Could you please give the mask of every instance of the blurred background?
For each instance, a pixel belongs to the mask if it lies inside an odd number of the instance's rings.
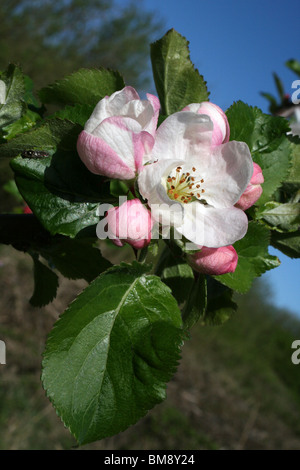
[[[142,96],[147,92],[155,93],[149,56],[149,44],[158,39],[171,27],[190,40],[191,59],[207,81],[211,100],[226,110],[234,101],[241,100],[268,113],[290,105],[288,95],[293,94],[292,83],[297,77],[285,64],[288,59],[300,59],[298,18],[299,0],[253,0],[249,1],[163,0],[61,0],[54,2],[46,0],[10,0],[0,5],[0,70],[4,70],[10,62],[18,63],[24,72],[30,76],[38,89],[82,67],[105,67],[119,70],[125,78],[126,83],[136,87]],[[300,367],[291,363],[292,341],[300,339],[299,276],[299,260],[292,260],[270,247],[270,253],[278,256],[282,263],[280,267],[262,276],[247,295],[236,297],[239,309],[236,315],[221,327],[194,327],[182,351],[182,360],[177,373],[167,387],[168,398],[136,425],[119,435],[82,448],[109,449],[300,449]],[[54,302],[39,310],[28,303],[33,291],[32,263],[28,256],[9,247],[0,246],[0,339],[5,340],[7,353],[6,365],[0,365],[0,449],[67,449],[75,445],[75,441],[64,427],[43,392],[40,381],[41,359],[46,337],[58,316],[84,287],[84,282],[61,279],[58,295]],[[2,187],[12,177],[8,162],[0,161],[0,212],[14,211],[15,199]],[[279,107],[271,109],[272,100],[266,94],[273,96]],[[121,256],[130,257],[126,249]],[[276,78],[280,79],[282,94]]]

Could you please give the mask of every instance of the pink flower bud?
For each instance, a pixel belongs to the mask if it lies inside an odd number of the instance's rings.
[[[136,249],[140,249],[148,245],[151,240],[151,231],[153,224],[151,217],[151,213],[146,209],[139,199],[135,199],[124,202],[120,207],[115,207],[109,210],[108,211],[106,216],[108,228],[108,236],[114,244],[121,247],[126,243],[128,243]]]
[[[32,214],[32,211],[28,205],[26,204],[23,208],[23,213],[26,214]]]
[[[142,167],[150,158],[150,153],[153,148],[160,105],[158,98],[153,95],[147,94],[147,100],[141,100],[138,94],[134,88],[127,86],[122,90],[104,98],[98,103],[78,138],[77,149],[79,156],[88,169],[93,173],[123,180],[133,179]]]
[[[204,102],[200,103],[194,103],[187,106],[182,111],[189,111],[194,112],[198,114],[204,114],[208,116],[213,123],[212,141],[211,142],[213,147],[220,145],[229,141],[230,129],[226,114],[222,110],[219,106],[209,102]]]
[[[236,250],[230,245],[222,247],[218,248],[214,248],[202,247],[200,251],[188,256],[188,262],[193,269],[198,272],[205,274],[214,275],[218,275],[225,274],[230,272],[234,272],[236,268],[238,260],[238,256]]]
[[[239,208],[245,211],[253,205],[259,199],[261,195],[263,190],[261,184],[265,181],[263,176],[262,171],[259,165],[253,162],[253,174],[247,187],[237,203],[236,202],[235,207]]]

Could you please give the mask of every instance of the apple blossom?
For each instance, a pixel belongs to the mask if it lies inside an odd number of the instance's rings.
[[[163,225],[171,223],[179,235],[198,245],[216,248],[229,245],[244,237],[248,226],[248,220],[246,214],[240,209],[234,206],[238,201],[248,185],[253,171],[253,162],[248,146],[243,142],[232,141],[212,147],[213,123],[209,116],[188,111],[181,111],[168,117],[157,130],[155,142],[152,153],[153,161],[149,164],[145,165],[138,178],[139,191],[151,208],[152,216]]]
[[[253,174],[247,187],[245,191],[242,195],[239,200],[234,206],[244,210],[246,210],[252,206],[260,197],[263,191],[261,185],[264,181],[263,173],[259,165],[254,162],[253,165]]]
[[[212,139],[211,140],[213,146],[219,145],[225,143],[229,141],[230,129],[228,121],[226,115],[221,108],[213,103],[209,102],[203,102],[201,103],[193,103],[185,107],[182,111],[189,111],[194,112],[198,114],[204,114],[210,117],[210,118],[213,123]]]
[[[104,98],[97,104],[92,114],[86,123],[84,129],[79,136],[77,144],[78,153],[82,161],[92,173],[123,180],[129,180],[134,178],[137,172],[148,159],[148,155],[154,144],[154,139],[160,105],[158,98],[151,94],[147,94],[147,100],[141,100],[138,94],[134,88],[128,86],[121,90]]]
[[[107,225],[107,234],[114,244],[120,247],[127,243],[134,247],[136,249],[140,249],[148,245],[151,240],[151,230],[153,225],[150,212],[144,206],[139,199],[127,200],[120,206],[109,209],[106,215]]]
[[[188,256],[187,260],[191,267],[196,271],[204,274],[213,275],[220,275],[235,271],[237,264],[238,260],[238,256],[236,251],[232,245],[216,248],[201,247],[201,250]]]

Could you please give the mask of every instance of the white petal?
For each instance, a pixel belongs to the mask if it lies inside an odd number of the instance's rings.
[[[190,112],[178,112],[168,117],[158,128],[156,134],[156,141],[153,150],[153,159],[161,160],[166,159],[186,160],[200,151],[204,152],[208,152],[210,147],[213,125],[209,117],[205,115],[200,115]]]
[[[108,98],[107,107],[108,117],[111,116],[119,115],[122,108],[129,102],[133,100],[138,100],[140,99],[138,94],[135,89],[129,86],[127,86],[121,90],[114,93]]]
[[[208,204],[217,207],[229,207],[234,205],[239,199],[245,190],[251,178],[253,171],[253,161],[248,146],[243,142],[232,141],[225,144],[215,147],[213,151],[208,155],[204,154],[199,154],[198,160],[193,159],[192,163],[196,166],[204,181],[203,187],[205,191],[204,197]]]
[[[92,134],[94,130],[99,124],[101,122],[108,117],[108,113],[106,108],[107,106],[108,97],[106,97],[97,103],[97,104],[93,111],[93,112],[87,122],[85,123],[84,130],[89,133]]]
[[[132,100],[123,107],[120,112],[120,115],[129,117],[135,119],[140,124],[142,129],[147,131],[147,126],[152,123],[152,119],[154,112],[152,105],[148,101],[144,100]]]
[[[124,162],[131,168],[135,168],[134,156],[135,154],[134,144],[132,136],[132,131],[137,133],[141,131],[141,126],[135,120],[124,117],[113,117],[105,119],[93,132],[93,135],[99,137],[105,141],[111,149],[113,149]]]
[[[182,227],[177,227],[177,231],[183,235],[189,240],[196,244],[214,248],[230,245],[236,241],[244,237],[247,231],[248,225],[248,218],[244,212],[234,207],[218,209],[196,202],[184,205],[184,215]]]
[[[91,115],[85,125],[84,130],[89,133],[93,133],[94,129],[105,119],[113,116],[120,115],[120,112],[125,105],[132,100],[139,100],[139,96],[137,92],[131,87],[126,87],[121,90],[114,93],[110,96],[107,96],[98,102]]]

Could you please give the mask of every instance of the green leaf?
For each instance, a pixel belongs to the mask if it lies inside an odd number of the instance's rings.
[[[300,234],[299,230],[296,232],[288,233],[284,233],[272,232],[271,237],[271,243],[275,248],[279,250],[283,253],[291,258],[300,258]]]
[[[174,255],[166,245],[163,252],[160,257],[157,265],[155,270],[155,274],[159,276],[164,283],[171,289],[173,295],[176,299],[179,304],[184,303],[187,297],[187,294],[191,288],[194,282],[194,276],[192,268],[181,258]]]
[[[7,143],[0,145],[0,157],[5,157],[10,158],[19,155],[26,150],[36,150],[48,152],[52,155],[57,149],[64,151],[76,151],[76,144],[78,136],[83,127],[67,120],[56,119],[52,119],[46,121],[41,125],[26,133],[18,136]]]
[[[110,95],[116,91],[122,89],[125,85],[122,77],[118,72],[104,69],[81,69],[62,79],[57,81],[53,84],[41,89],[39,93],[40,100],[44,103],[50,104],[49,103],[62,105],[69,104],[80,104],[93,107],[103,98],[107,95]]]
[[[12,123],[20,118],[26,109],[26,105],[23,101],[23,97],[25,92],[24,81],[24,77],[22,73],[19,68],[12,64],[10,64],[5,72],[0,73],[0,79],[5,83],[6,87],[6,92],[5,103],[0,105],[0,129]]]
[[[3,190],[12,195],[18,203],[23,203],[23,199],[18,189],[14,180],[10,180],[4,185],[3,186]]]
[[[73,106],[69,106],[69,105],[58,111],[52,115],[51,114],[51,118],[58,118],[68,120],[74,123],[79,123],[83,128],[86,122],[89,118],[93,111],[93,106],[80,104],[76,104]]]
[[[39,114],[35,112],[28,109],[21,118],[6,126],[2,128],[3,138],[8,141],[12,139],[19,134],[24,133],[28,131],[34,127],[41,118]]]
[[[207,306],[203,322],[204,325],[220,325],[224,323],[235,313],[237,309],[237,305],[232,299],[233,294],[233,290],[221,284],[211,277],[208,277],[207,288]]]
[[[247,233],[244,238],[238,241],[233,245],[237,252],[238,256],[238,263],[235,272],[213,277],[219,281],[219,282],[240,293],[244,293],[248,291],[254,279],[269,270],[279,266],[280,262],[276,256],[269,255],[268,250],[270,239],[270,233],[268,229],[256,222],[252,221],[249,224]]]
[[[284,64],[289,68],[299,76],[300,76],[300,62],[294,59],[290,59]]]
[[[76,143],[81,127],[76,124],[58,119],[48,121],[41,127],[18,137],[0,147],[0,152],[6,156],[12,156],[27,149],[36,149],[45,151],[49,153],[49,157],[34,159],[18,157],[11,161],[11,166],[15,173],[15,177],[18,188],[24,199],[46,229],[52,234],[58,233],[73,237],[81,230],[98,222],[99,218],[96,213],[100,202],[112,202],[116,199],[109,194],[109,182],[102,177],[89,172],[78,156],[76,149]]]
[[[290,170],[284,183],[284,188],[288,187],[295,191],[300,189],[300,138],[297,136],[293,136],[289,135],[290,142],[292,154],[292,158]]]
[[[274,110],[275,109],[279,106],[278,105],[276,98],[271,94],[266,92],[261,92],[260,95],[267,99],[269,101],[271,108],[272,106]]]
[[[248,145],[254,161],[259,164],[262,169],[265,181],[262,185],[264,191],[257,204],[263,204],[271,199],[273,194],[287,176],[290,168],[290,164],[292,157],[292,148],[288,137],[286,134],[289,130],[288,122],[285,118],[279,117],[274,117],[263,113],[260,109],[251,107],[240,101],[231,106],[227,111],[227,115],[230,127],[230,140],[244,141]]]
[[[97,248],[92,246],[93,240],[85,239],[71,239],[63,237],[56,237],[43,246],[38,247],[39,252],[48,262],[52,267],[58,270],[66,277],[70,279],[84,279],[89,282],[95,279],[100,274],[112,266],[111,263],[101,256],[101,251]]]
[[[206,83],[203,78],[195,68],[190,59],[189,47],[189,43],[186,39],[173,29],[171,29],[162,38],[151,45],[151,57],[154,79],[161,106],[161,111],[162,115],[169,115],[181,110],[187,105],[193,103],[199,103],[203,101],[207,101],[209,94],[206,87]]]
[[[15,248],[22,251],[28,252],[33,256],[42,256],[51,268],[59,270],[66,277],[72,279],[84,279],[89,282],[95,278],[102,272],[111,267],[111,263],[102,256],[101,252],[94,244],[96,238],[80,238],[72,239],[59,235],[52,236],[43,227],[34,215],[17,214],[2,214],[0,217],[0,243],[6,244],[10,244]],[[14,186],[11,191],[15,191]]]
[[[98,223],[97,209],[99,203],[82,202],[81,198],[76,200],[76,196],[72,190],[63,186],[61,188],[61,192],[58,192],[60,183],[59,179],[52,187],[52,180],[51,159],[47,158],[43,160],[29,160],[25,162],[25,159],[17,158],[12,161],[11,165],[15,173],[15,178],[17,186],[22,196],[36,216],[47,230],[54,235],[58,233],[64,235],[74,237],[82,230],[87,227]],[[50,168],[50,184],[47,182],[48,168]],[[88,188],[83,186],[83,190]]]
[[[281,80],[278,75],[277,75],[274,71],[273,76],[275,83],[278,94],[282,103],[283,99],[284,101],[284,96],[285,96],[283,84]]]
[[[101,275],[79,295],[57,322],[48,339],[44,355],[42,379],[44,387],[59,416],[74,435],[80,444],[84,444],[113,435],[124,430],[143,416],[150,409],[165,398],[166,383],[174,374],[179,357],[182,334],[180,312],[167,287],[155,276],[145,274],[147,267],[135,263],[131,266],[127,265],[116,266]]]
[[[185,329],[189,329],[196,323],[201,319],[203,321],[200,323],[204,323],[204,319],[206,311],[207,303],[207,290],[206,279],[204,275],[199,275],[194,281],[192,285],[188,294],[187,300],[182,312],[183,324]]]
[[[29,302],[34,306],[41,307],[51,302],[56,296],[57,289],[59,284],[58,277],[54,272],[38,260],[39,257],[33,256],[34,268],[34,292]]]
[[[268,228],[277,230],[282,232],[285,231],[296,231],[300,224],[300,203],[287,203],[283,204],[276,202],[269,202],[264,205],[259,207],[255,212],[255,218],[262,221],[266,224]]]

